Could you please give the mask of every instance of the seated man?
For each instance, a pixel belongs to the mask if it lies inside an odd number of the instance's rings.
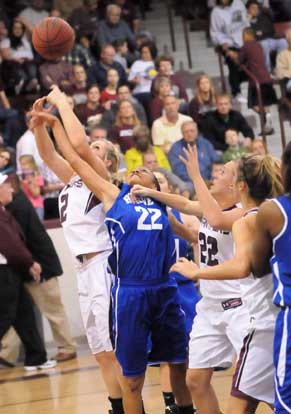
[[[275,31],[273,22],[271,14],[265,9],[261,9],[258,0],[249,0],[246,5],[248,16],[250,23],[250,27],[253,31],[257,39],[261,44],[263,48],[266,61],[266,65],[269,72],[271,72],[272,68],[271,65],[270,54],[272,51],[279,52],[287,48],[288,46],[287,40],[283,38],[275,38]]]
[[[143,155],[150,151],[154,153],[156,158],[157,162],[159,168],[165,168],[170,171],[170,166],[167,158],[162,150],[157,146],[152,146],[150,140],[150,130],[145,126],[142,125],[135,128],[133,132],[133,138],[136,146],[126,151],[125,156],[125,160],[127,171],[128,172],[137,167],[143,165]]]
[[[254,133],[244,117],[240,112],[232,109],[230,96],[226,94],[221,94],[216,97],[216,110],[207,112],[198,123],[199,130],[203,136],[211,142],[216,150],[226,151],[227,145],[225,142],[225,132],[229,129],[234,129],[239,132],[245,137],[243,145],[247,147],[251,145],[251,140],[254,139]]]
[[[186,120],[190,121],[193,119],[190,117],[182,114],[178,112],[179,107],[179,103],[176,97],[171,95],[169,95],[164,98],[164,115],[154,121],[152,128],[152,138],[154,145],[160,146],[163,151],[167,154],[169,152],[171,145],[175,142],[180,139],[181,135],[181,126]]]
[[[133,51],[136,49],[136,44],[133,33],[129,26],[125,21],[121,19],[121,8],[117,5],[109,4],[106,9],[106,18],[99,23],[97,31],[97,39],[100,47],[101,47],[107,44],[112,44],[115,40],[122,39],[126,40],[130,49]]]
[[[193,121],[186,121],[181,125],[182,135],[182,139],[174,143],[169,151],[168,156],[172,170],[175,174],[185,182],[189,183],[189,188],[191,188],[191,196],[194,192],[194,189],[192,181],[183,162],[181,161],[180,156],[185,157],[184,149],[189,145],[196,145],[197,146],[200,171],[203,178],[209,180],[211,176],[212,163],[219,161],[221,157],[218,155],[213,146],[208,140],[204,138],[198,133],[197,124]]]

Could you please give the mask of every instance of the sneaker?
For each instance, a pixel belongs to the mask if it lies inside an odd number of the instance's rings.
[[[177,414],[178,412],[178,406],[177,408],[176,404],[170,406],[166,406],[165,410],[165,414]]]
[[[247,103],[247,99],[240,93],[238,93],[234,98],[234,100],[238,102],[238,103],[245,104]]]
[[[63,362],[71,360],[77,358],[77,356],[76,352],[60,352],[56,354],[53,359],[58,362]]]
[[[42,364],[38,365],[28,366],[24,366],[24,370],[27,371],[33,371],[49,369],[56,367],[57,363],[55,360],[48,360]]]

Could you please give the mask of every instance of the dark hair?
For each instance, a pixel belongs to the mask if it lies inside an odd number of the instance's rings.
[[[23,35],[25,34],[25,27],[23,23],[19,21],[15,20],[14,20],[12,25],[9,31],[9,35],[10,43],[12,49],[17,49],[20,45],[21,47]],[[22,35],[19,37],[14,35],[13,30],[13,28],[15,24],[20,24],[22,27]]]
[[[154,174],[155,173],[152,173],[153,181],[154,185],[155,184],[157,191],[161,191],[161,188],[159,182],[157,178]]]
[[[152,42],[151,41],[147,41],[147,42],[142,43],[140,47],[139,48],[139,52],[141,53],[143,48],[145,48],[145,47],[149,49],[153,60],[156,58],[157,54],[157,50],[156,45]]]
[[[112,46],[116,49],[117,49],[125,44],[128,41],[125,39],[116,39],[112,42]]]
[[[259,2],[256,0],[248,0],[245,6],[247,10],[251,5],[252,5],[254,4],[258,6],[260,6]]]
[[[291,141],[290,141],[285,148],[283,154],[282,153],[283,173],[283,178],[284,188],[285,192],[289,194],[291,197]]]
[[[89,85],[86,87],[86,92],[88,93],[92,88],[96,87],[99,91],[100,93],[100,89],[98,85],[99,84],[93,83]]]
[[[158,70],[161,62],[162,61],[170,62],[174,67],[174,58],[172,56],[168,55],[163,55],[159,56],[156,60],[156,67]]]
[[[277,159],[269,155],[262,156],[250,154],[252,155],[246,155],[242,157],[238,165],[238,180],[246,182],[249,190],[249,194],[254,200],[263,201],[268,198],[276,197],[283,193],[283,187],[280,166]]]

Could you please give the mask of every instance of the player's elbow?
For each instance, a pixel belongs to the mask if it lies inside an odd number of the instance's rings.
[[[236,275],[238,279],[242,279],[247,277],[250,275],[251,271],[251,269],[250,264],[242,260],[239,261],[241,262],[236,265]]]

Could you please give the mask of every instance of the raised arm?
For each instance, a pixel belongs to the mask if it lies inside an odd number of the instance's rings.
[[[82,179],[91,191],[95,194],[97,198],[103,202],[105,211],[107,211],[113,204],[120,190],[114,185],[105,180],[97,174],[93,168],[85,161],[81,159],[77,153],[73,148],[60,121],[53,115],[43,112],[39,112],[32,111],[31,113],[35,118],[39,117],[43,119],[51,126],[53,133],[62,153],[72,168]]]
[[[253,237],[253,233],[250,228],[246,219],[239,219],[233,226],[233,235],[235,246],[235,254],[233,258],[218,265],[205,267],[200,269],[196,264],[183,258],[171,267],[171,271],[178,272],[182,274],[189,279],[226,280],[239,279],[247,277],[251,273],[250,250],[250,246]],[[251,220],[255,219],[253,216]]]
[[[191,215],[195,215],[197,217],[202,217],[202,211],[199,202],[190,200],[185,197],[175,194],[165,193],[144,187],[140,185],[134,185],[131,191],[132,198],[141,197],[145,197],[147,196],[165,204],[170,207],[175,209],[185,214]]]
[[[54,86],[52,90],[46,99],[51,104],[57,108],[61,117],[64,128],[66,132],[67,136],[73,147],[80,157],[84,160],[102,177],[106,179],[109,179],[108,173],[104,164],[101,160],[94,155],[87,141],[85,131],[83,126],[71,108],[68,102],[66,95],[59,90],[58,86]]]
[[[39,153],[42,159],[45,163],[58,177],[66,185],[70,180],[74,173],[73,169],[71,167],[65,159],[57,152],[53,143],[47,131],[45,124],[45,120],[40,118],[32,118],[30,125],[33,130],[35,137],[36,142]],[[35,102],[34,107],[34,111],[38,110],[42,112],[43,99]]]
[[[196,194],[200,204],[203,214],[211,226],[217,229],[230,231],[235,221],[242,217],[244,210],[242,209],[233,209],[226,212],[222,211],[218,204],[210,192],[205,182],[200,173],[196,146],[184,150],[186,158],[180,157],[187,169],[189,176],[193,182]]]

